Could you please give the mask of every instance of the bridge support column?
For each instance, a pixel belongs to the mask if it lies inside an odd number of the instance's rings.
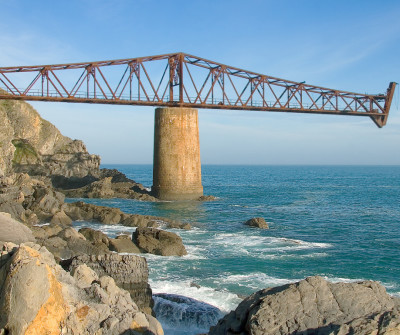
[[[198,120],[198,109],[173,107],[166,108],[156,108],[155,113],[154,144],[153,177],[152,193],[161,200],[194,200],[203,195],[203,188],[201,182],[201,171],[200,150]]]

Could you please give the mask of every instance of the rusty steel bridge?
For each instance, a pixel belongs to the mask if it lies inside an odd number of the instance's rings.
[[[392,81],[384,94],[362,94],[321,87],[299,82],[290,81],[229,66],[184,53],[171,53],[162,55],[105,61],[49,65],[0,67],[0,99],[111,104],[218,109],[327,114],[363,116],[370,117],[379,128],[386,124],[396,84]]]

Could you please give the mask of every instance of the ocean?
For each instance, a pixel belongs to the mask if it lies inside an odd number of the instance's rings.
[[[94,204],[118,207],[125,212],[161,216],[190,223],[194,229],[187,231],[171,229],[181,236],[188,252],[185,257],[167,257],[146,255],[150,272],[150,283],[154,294],[167,293],[162,296],[155,296],[157,318],[161,321],[166,334],[190,335],[208,331],[208,327],[220,317],[236,307],[244,297],[258,290],[297,281],[309,276],[320,275],[333,282],[348,282],[362,280],[376,280],[381,282],[390,294],[400,296],[400,166],[220,166],[206,165],[201,168],[204,194],[216,196],[218,200],[210,202],[143,202],[126,199],[82,199]],[[107,168],[116,168],[132,179],[148,187],[152,186],[152,165],[103,165]],[[75,227],[91,226],[114,236],[122,232],[132,232],[135,228],[102,225],[85,222],[74,222]],[[264,217],[271,229],[265,230],[245,226],[244,222],[253,217]],[[177,299],[174,295],[184,296],[192,299]]]

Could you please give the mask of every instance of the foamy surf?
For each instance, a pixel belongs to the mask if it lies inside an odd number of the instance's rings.
[[[206,303],[216,307],[224,313],[228,312],[235,308],[242,300],[238,295],[225,290],[219,290],[206,286],[199,285],[190,280],[166,280],[168,281],[150,279],[149,282],[154,294],[163,293],[180,295],[195,299]]]

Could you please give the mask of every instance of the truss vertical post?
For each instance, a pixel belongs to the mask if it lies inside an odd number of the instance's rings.
[[[129,64],[130,73],[129,76],[129,92],[130,100],[132,100],[132,64]]]
[[[45,70],[44,68],[41,72],[42,76],[42,80],[41,87],[42,90],[41,95],[43,98],[44,94],[44,90],[45,74]]]
[[[90,64],[87,68],[87,90],[86,94],[87,98],[89,98],[90,84],[90,76],[91,70],[91,66]]]
[[[172,102],[173,102],[173,89],[174,85],[175,67],[175,58],[174,56],[169,58],[169,97],[169,101]]]
[[[183,103],[183,68],[184,54],[181,53],[180,52],[178,60],[179,59],[178,67],[179,73],[178,72],[179,78],[179,99],[180,103]]]

